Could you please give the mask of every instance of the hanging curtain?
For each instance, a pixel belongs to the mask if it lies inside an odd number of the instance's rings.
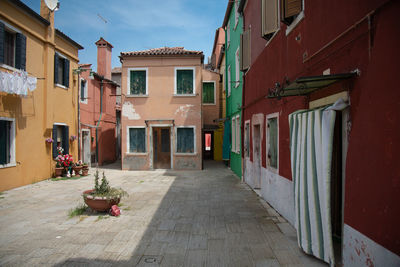
[[[330,204],[331,196],[331,171],[332,149],[336,110],[342,110],[347,106],[341,99],[332,106],[311,110],[304,110],[295,112],[289,115],[291,160],[292,174],[294,186],[295,212],[295,225],[297,229],[298,244],[306,253],[311,254],[334,266],[334,256],[332,242],[331,215],[331,208]]]

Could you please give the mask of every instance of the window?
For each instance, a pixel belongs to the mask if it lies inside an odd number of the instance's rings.
[[[179,153],[195,153],[195,148],[194,127],[178,127],[177,130],[177,147],[176,152]]]
[[[228,96],[230,96],[231,92],[231,68],[229,64],[227,71],[228,78],[227,85]]]
[[[146,151],[146,128],[142,127],[128,127],[128,152],[131,153],[145,153]]]
[[[239,65],[240,59],[240,49],[238,46],[238,48],[235,55],[235,87],[238,87],[240,84],[240,69]]]
[[[231,151],[234,152],[236,151],[236,137],[235,139],[236,131],[236,120],[237,119],[233,118],[231,120],[231,143],[232,141],[231,147]]]
[[[293,22],[297,15],[299,15],[303,9],[303,5],[302,0],[281,0],[281,21],[288,25],[289,25]]]
[[[267,145],[266,149],[267,153],[267,167],[270,167],[274,169],[278,169],[278,114],[272,114],[268,116],[267,115],[266,132],[267,140],[266,145]]]
[[[15,120],[13,119],[0,117],[0,168],[5,167],[15,166]]]
[[[245,123],[245,127],[244,134],[245,134],[244,139],[244,153],[245,157],[249,158],[250,156],[250,121],[246,121]]]
[[[240,146],[241,142],[240,137],[240,117],[238,116],[236,116],[235,121],[236,121],[235,126],[235,132],[236,130],[235,137],[235,151],[236,153],[240,153],[241,148]]]
[[[250,36],[251,28],[249,28],[242,33],[244,34],[241,34],[241,40],[240,38],[241,43],[240,45],[241,53],[241,57],[240,66],[242,71],[243,71],[247,70],[250,66],[251,58],[251,47],[250,43],[251,41]]]
[[[135,96],[144,95],[148,95],[148,77],[147,73],[148,69],[146,68],[139,69],[137,68],[129,68],[128,71],[128,87],[127,85],[128,90],[127,94],[130,95],[137,95]]]
[[[262,15],[262,26],[261,24],[263,38],[267,39],[268,40],[273,36],[274,32],[278,30],[279,28],[278,6],[278,0],[263,0],[261,1],[262,5],[261,9]]]
[[[203,104],[215,104],[215,82],[203,82]]]
[[[53,158],[57,157],[58,154],[57,147],[62,147],[64,150],[63,154],[69,154],[69,128],[67,125],[63,124],[54,124],[52,133],[54,142],[53,143],[53,148],[52,150],[53,154]]]
[[[54,60],[54,83],[60,86],[68,88],[69,86],[69,71],[70,61],[66,58],[58,53],[55,53]]]
[[[180,95],[191,95],[195,94],[195,68],[176,68],[175,71],[175,94]]]
[[[25,36],[12,27],[5,24],[0,21],[0,62],[12,67],[19,69],[26,70],[26,36]]]
[[[80,83],[80,88],[81,92],[80,93],[80,99],[81,103],[83,103],[87,104],[88,92],[88,85],[86,80],[81,78]]]

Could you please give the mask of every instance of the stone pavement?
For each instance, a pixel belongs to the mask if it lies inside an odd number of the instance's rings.
[[[83,203],[81,193],[85,190],[93,187],[93,175],[76,180],[54,181],[49,180],[4,192],[0,197],[0,266],[209,266],[328,266],[320,261],[301,252],[297,247],[295,231],[284,219],[265,203],[245,184],[240,182],[222,163],[206,162],[205,171],[121,171],[113,166],[103,169],[110,182],[111,186],[124,188],[129,194],[122,202],[122,216],[113,218],[104,214],[87,212],[85,215],[69,218],[68,211]]]

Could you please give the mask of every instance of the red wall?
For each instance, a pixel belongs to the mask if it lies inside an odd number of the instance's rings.
[[[267,46],[255,26],[260,24],[260,1],[249,0],[245,12],[244,24],[246,29],[251,23],[252,33],[252,65],[245,77],[244,121],[250,119],[253,114],[260,113],[267,114],[280,111],[279,124],[279,163],[280,175],[291,179],[289,144],[288,114],[299,109],[308,108],[308,100],[326,96],[333,90],[346,90],[347,83],[338,84],[307,97],[290,97],[279,100],[264,99],[269,89],[274,87],[275,82],[283,82],[286,76],[290,81],[302,76],[322,75],[323,70],[330,68],[332,74],[349,72],[357,68],[361,71],[361,75],[355,78],[350,86],[351,114],[351,126],[346,166],[345,201],[345,223],[400,256],[400,179],[400,165],[397,161],[400,157],[396,152],[400,150],[400,88],[397,79],[399,71],[400,24],[398,17],[400,10],[400,1],[367,0],[305,1],[305,17],[290,34],[285,35],[286,25],[282,24],[280,30]],[[377,7],[373,20],[371,32],[368,28],[368,19],[362,20],[358,25],[308,60],[303,63],[303,55],[307,58],[311,56]],[[263,152],[263,165],[265,165],[265,141],[264,137]]]

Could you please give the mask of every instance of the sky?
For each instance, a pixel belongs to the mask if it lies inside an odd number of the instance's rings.
[[[207,58],[211,55],[216,29],[222,26],[228,0],[94,0],[59,0],[60,8],[55,14],[55,27],[84,47],[79,53],[80,63],[93,63],[93,69],[96,69],[97,55],[97,48],[95,43],[101,36],[113,45],[112,58],[112,68],[121,66],[119,59],[120,52],[136,51],[167,46],[171,47],[182,46],[189,50],[203,51],[207,64]],[[35,11],[40,14],[40,0],[21,0]]]

